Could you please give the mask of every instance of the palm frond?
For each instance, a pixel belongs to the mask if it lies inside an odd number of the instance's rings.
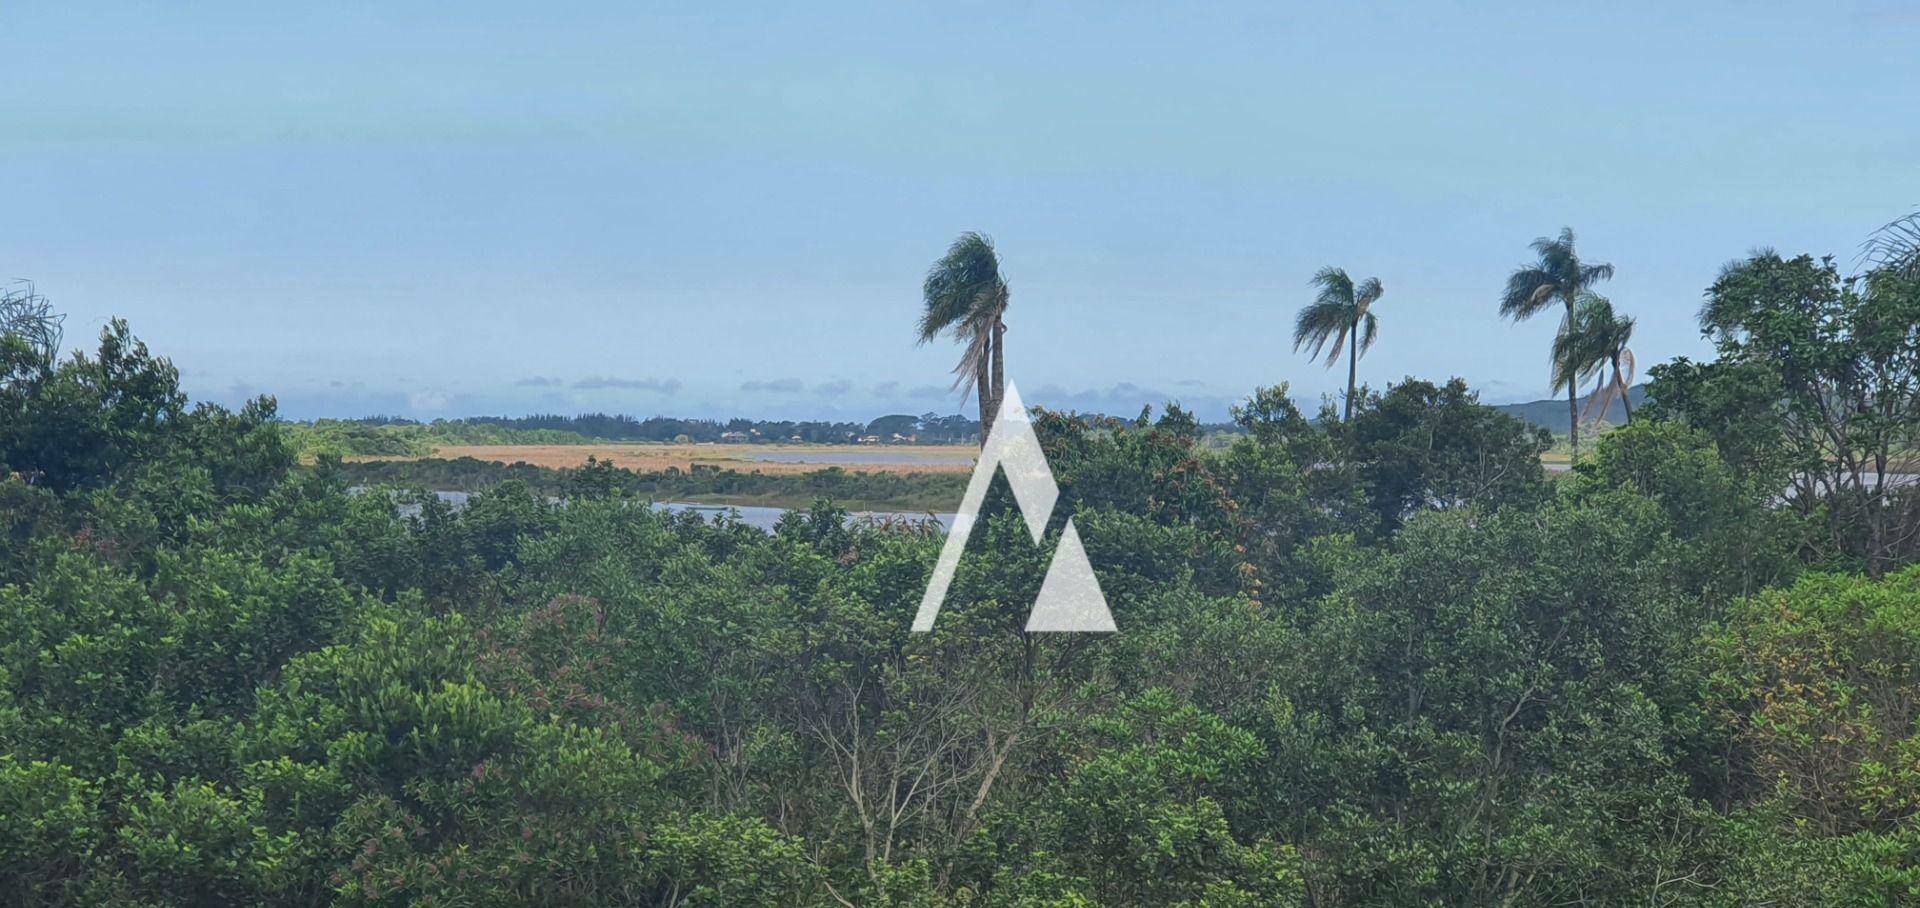
[[[1342,327],[1332,339],[1328,347],[1328,352],[1324,363],[1324,367],[1331,368],[1337,364],[1343,352],[1346,348],[1351,327]]]
[[[1603,263],[1587,265],[1580,260],[1575,247],[1575,237],[1571,228],[1564,228],[1556,238],[1540,237],[1531,246],[1537,257],[1536,264],[1518,269],[1510,276],[1501,304],[1501,315],[1518,321],[1530,318],[1550,304],[1554,298],[1577,301],[1577,296],[1594,284],[1611,279],[1614,273],[1613,265]]]
[[[1333,358],[1337,359],[1340,343],[1344,341],[1344,333],[1351,328],[1350,306],[1326,301],[1317,301],[1302,308],[1296,318],[1294,333],[1294,348],[1297,353],[1304,345],[1310,357],[1317,358],[1327,343],[1338,335],[1341,341],[1333,343]]]
[[[1376,277],[1369,277],[1354,287],[1353,300],[1360,312],[1364,313],[1368,307],[1383,295],[1384,289],[1380,280]]]
[[[1362,315],[1362,332],[1359,339],[1358,346],[1359,355],[1363,356],[1373,345],[1377,339],[1378,329],[1378,319],[1373,313],[1369,312]]]
[[[980,368],[988,362],[991,352],[992,330],[983,330],[984,326],[969,322],[960,331],[960,338],[965,344],[962,358],[952,371],[955,376],[951,388],[959,392],[963,399],[973,393]]]
[[[63,335],[64,314],[56,313],[47,298],[37,292],[32,282],[21,280],[0,291],[0,335],[16,336],[38,351],[50,362],[57,356]]]
[[[1511,275],[1501,301],[1500,316],[1517,320],[1526,320],[1541,311],[1559,287],[1553,276],[1543,269],[1535,267],[1518,269]]]
[[[1334,303],[1342,305],[1352,305],[1355,295],[1353,282],[1343,269],[1330,266],[1321,268],[1313,277],[1309,283],[1321,289],[1315,300],[1320,303]]]
[[[924,344],[974,317],[979,306],[996,304],[1003,309],[1008,294],[991,238],[977,232],[966,232],[955,240],[944,255],[932,265],[923,283],[924,310],[918,324],[918,342]]]
[[[1889,222],[1876,230],[1862,246],[1857,262],[1870,270],[1891,272],[1908,279],[1920,279],[1920,209],[1907,215]]]

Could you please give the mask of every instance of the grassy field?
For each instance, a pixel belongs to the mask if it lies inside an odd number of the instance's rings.
[[[452,459],[463,457],[502,463],[522,462],[539,467],[563,468],[583,466],[589,456],[641,474],[675,468],[685,471],[696,465],[773,475],[810,473],[831,466],[862,473],[964,473],[970,471],[973,446],[896,445],[892,446],[830,445],[794,445],[609,443],[565,445],[441,445],[425,457]],[[417,460],[420,455],[352,456],[350,461]],[[774,454],[795,460],[755,460],[753,454]],[[854,462],[861,456],[884,457],[887,463]]]

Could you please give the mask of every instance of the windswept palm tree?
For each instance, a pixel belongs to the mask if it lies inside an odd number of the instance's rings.
[[[982,443],[988,438],[1004,393],[1003,339],[1006,328],[1003,319],[1011,293],[1000,272],[998,259],[990,237],[972,231],[962,234],[928,272],[923,285],[924,308],[918,327],[918,342],[925,345],[946,331],[964,346],[962,358],[954,370],[957,377],[953,386],[963,394],[976,393],[979,405]]]
[[[1920,211],[1916,211],[1883,225],[1862,245],[1860,262],[1872,270],[1893,272],[1907,279],[1920,279]]]
[[[46,297],[37,293],[33,284],[27,281],[19,281],[0,290],[0,336],[17,336],[51,363],[57,355],[62,337],[63,314],[55,313]]]
[[[1563,384],[1577,387],[1590,379],[1599,379],[1595,389],[1580,413],[1581,420],[1604,416],[1616,398],[1623,404],[1627,421],[1631,421],[1632,411],[1628,393],[1636,371],[1633,353],[1628,347],[1634,328],[1634,319],[1617,315],[1608,299],[1588,291],[1579,297],[1569,328],[1556,337],[1553,347],[1555,387]]]
[[[1500,314],[1516,321],[1525,320],[1542,311],[1557,300],[1565,307],[1561,330],[1563,335],[1569,331],[1577,301],[1595,285],[1612,277],[1615,269],[1609,264],[1584,264],[1577,255],[1572,228],[1564,228],[1557,238],[1539,238],[1531,245],[1538,259],[1535,265],[1516,269],[1510,277],[1501,301]],[[1575,457],[1579,451],[1577,388],[1568,383],[1569,437]],[[1557,355],[1554,362],[1555,388],[1559,388],[1560,364]]]
[[[1323,348],[1328,349],[1325,365],[1330,368],[1339,360],[1343,347],[1347,349],[1349,370],[1343,420],[1351,418],[1352,403],[1356,392],[1357,361],[1373,344],[1377,337],[1377,318],[1369,310],[1384,292],[1378,278],[1369,278],[1356,285],[1341,268],[1324,267],[1310,281],[1320,290],[1314,301],[1301,309],[1297,316],[1294,334],[1294,348],[1296,352],[1306,345],[1311,357],[1318,358]]]

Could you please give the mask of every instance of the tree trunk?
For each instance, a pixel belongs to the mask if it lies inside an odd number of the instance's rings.
[[[1569,435],[1572,460],[1577,461],[1579,452],[1579,443],[1577,397],[1577,384],[1569,376],[1567,396],[1569,411]],[[1574,305],[1571,296],[1566,301],[1567,315],[1563,327],[1563,333],[1573,330]]]
[[[989,376],[989,355],[976,364],[975,389],[980,412],[981,442],[983,449],[991,434],[995,413],[995,402]]]
[[[1356,387],[1357,361],[1358,354],[1357,347],[1357,337],[1360,326],[1360,320],[1356,317],[1349,332],[1350,349],[1349,354],[1349,372],[1343,422],[1351,421],[1353,399]]]
[[[1005,383],[1003,357],[1003,348],[1006,326],[996,318],[991,349],[991,371],[993,406],[996,418],[1005,398]]]
[[[1615,382],[1619,387],[1621,399],[1625,414],[1625,423],[1631,426],[1632,416],[1632,407],[1630,399],[1630,387],[1626,385],[1623,379],[1618,356],[1613,357],[1613,366]]]

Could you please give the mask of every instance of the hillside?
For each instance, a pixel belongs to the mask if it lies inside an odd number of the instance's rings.
[[[1497,405],[1498,409],[1521,418],[1535,425],[1546,428],[1559,435],[1564,435],[1568,431],[1566,402],[1564,398],[1554,399],[1544,399],[1521,403]],[[1606,422],[1616,425],[1625,422],[1625,411],[1622,405],[1616,400],[1603,416]],[[1632,386],[1629,391],[1630,400],[1635,407],[1640,406],[1645,397],[1645,384]],[[1584,408],[1587,398],[1582,397],[1579,404]]]

